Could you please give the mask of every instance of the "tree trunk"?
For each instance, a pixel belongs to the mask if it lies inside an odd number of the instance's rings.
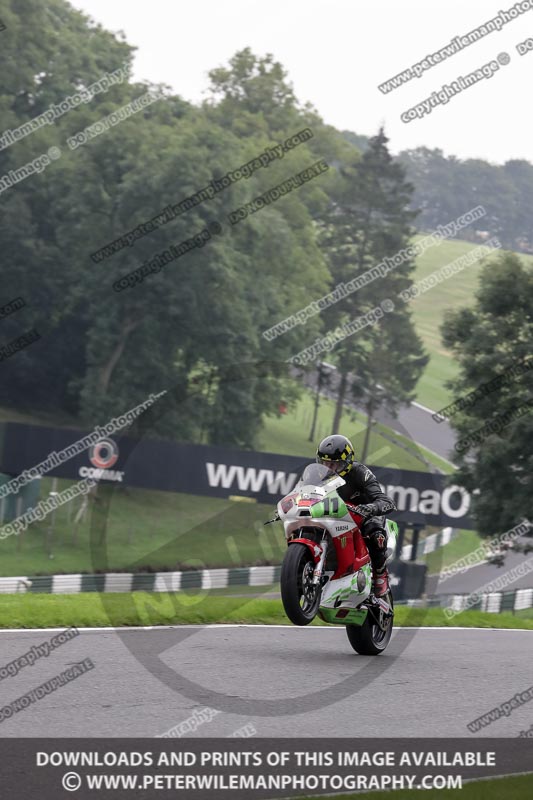
[[[340,425],[343,412],[344,401],[347,387],[347,372],[343,370],[340,374],[340,381],[337,394],[336,405],[332,427],[332,433],[335,434],[339,432]]]
[[[374,399],[372,394],[366,406],[367,418],[367,423],[364,440],[362,452],[360,460],[365,463],[368,453],[372,423],[372,416],[374,408]]]
[[[108,360],[105,365],[101,368],[98,380],[98,388],[101,393],[105,395],[108,389],[112,374],[123,352],[128,336],[140,323],[141,318],[135,321],[131,320],[125,320],[121,329],[118,341]]]

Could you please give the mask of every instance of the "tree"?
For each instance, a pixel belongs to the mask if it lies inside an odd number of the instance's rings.
[[[96,95],[88,105],[80,106],[0,151],[0,176],[18,169],[55,147],[60,147],[61,157],[39,174],[32,174],[1,193],[0,242],[2,253],[2,294],[6,302],[21,295],[27,304],[21,311],[2,321],[2,344],[34,327],[42,338],[2,364],[1,396],[3,401],[22,408],[30,406],[71,415],[79,412],[78,392],[72,388],[82,379],[85,368],[85,337],[88,327],[80,285],[83,281],[78,252],[74,258],[66,253],[60,227],[64,219],[63,200],[69,195],[76,230],[83,228],[86,222],[83,198],[86,189],[81,176],[76,175],[76,161],[64,144],[67,132],[81,128],[80,119],[97,120],[103,115],[102,108],[111,103],[119,105],[125,84],[117,84],[104,94]],[[127,68],[132,56],[133,48],[97,26],[62,0],[28,0],[23,4],[2,0],[0,15],[6,25],[0,52],[0,131],[13,130],[46,111],[51,104],[60,105],[66,98],[120,67]]]
[[[253,316],[254,334],[245,338],[249,356],[231,355],[233,363],[250,362],[250,354],[273,365],[271,379],[251,375],[247,390],[243,382],[220,381],[213,402],[213,412],[210,417],[210,440],[219,443],[226,441],[229,427],[249,425],[259,431],[262,414],[277,413],[279,397],[295,397],[295,385],[287,370],[285,360],[310,342],[322,326],[321,319],[315,318],[270,342],[260,336],[262,332],[307,304],[307,297],[325,293],[329,276],[326,260],[318,245],[313,219],[328,203],[329,174],[291,192],[235,227],[231,234],[233,245],[238,252],[243,271],[241,291],[220,299],[231,306],[241,294]],[[310,127],[314,136],[308,141],[234,186],[233,207],[240,206],[309,166],[319,158],[334,158],[346,147],[338,135],[326,126],[311,109],[299,105],[282,66],[269,55],[259,58],[246,49],[232,57],[228,66],[211,71],[211,100],[204,105],[208,119],[237,137],[244,151],[240,159],[234,159],[225,169],[232,168],[256,156],[274,143],[281,143],[303,129]],[[221,362],[221,368],[230,364],[228,359],[232,351],[228,347]]]
[[[482,392],[476,402],[451,418],[451,423],[459,435],[460,451],[456,457],[459,467],[455,480],[473,494],[472,513],[482,537],[506,531],[524,519],[533,520],[533,417],[531,413],[531,400],[533,388],[533,370],[529,369],[512,379],[503,377],[500,389]],[[460,366],[460,376],[449,384],[458,399],[500,376],[512,375],[508,372],[520,364],[530,364],[533,347],[533,272],[513,253],[502,253],[498,261],[482,269],[475,307],[448,312],[442,327],[444,345],[454,351]]]
[[[474,241],[480,241],[480,230],[494,236],[499,236],[503,244],[510,249],[528,250],[531,244],[531,223],[528,211],[533,192],[533,167],[525,161],[511,161],[503,166],[491,164],[481,159],[461,160],[454,156],[445,157],[441,150],[421,147],[399,153],[398,160],[406,169],[408,178],[416,186],[411,206],[420,210],[418,221],[419,229],[431,230],[447,224],[461,216],[474,207],[481,206],[485,209],[485,216],[471,226],[464,228],[457,234],[458,238]]]
[[[508,217],[509,225],[508,238],[513,249],[533,253],[533,224],[530,210],[533,203],[533,165],[525,160],[510,160],[504,164],[503,171],[509,182],[513,184],[514,192],[513,200],[508,209]]]
[[[422,351],[421,344],[412,324],[409,313],[404,309],[389,311],[379,325],[369,331],[371,345],[363,350],[357,366],[357,376],[352,383],[351,398],[359,401],[367,416],[365,436],[361,457],[362,462],[367,458],[371,429],[375,412],[383,405],[395,416],[399,406],[414,399],[413,389],[419,376],[427,364],[429,358]]]
[[[0,58],[0,129],[15,128],[124,65],[125,79],[0,152],[0,176],[56,146],[62,153],[42,174],[34,174],[0,194],[3,215],[0,221],[5,302],[22,295],[27,306],[2,321],[2,345],[35,326],[41,339],[2,364],[1,400],[19,408],[44,411],[88,424],[102,423],[167,387],[176,387],[165,403],[166,415],[150,415],[151,433],[189,441],[206,441],[250,447],[256,442],[265,415],[276,413],[280,397],[294,397],[296,384],[288,373],[287,360],[312,341],[324,326],[321,314],[270,343],[261,333],[325,292],[331,279],[328,262],[318,242],[316,221],[328,206],[338,164],[348,163],[358,152],[341,134],[325,124],[311,107],[299,104],[282,66],[269,55],[260,58],[247,49],[235,55],[228,66],[212,70],[212,98],[200,106],[191,105],[161,86],[165,97],[107,129],[72,151],[66,139],[141,96],[150,86],[128,79],[133,49],[119,36],[107,32],[62,0],[28,0],[22,5],[0,0],[0,16],[5,23]],[[90,254],[158,214],[169,204],[177,203],[305,128],[311,128],[314,137],[265,166],[98,263]],[[202,248],[191,251],[132,289],[114,293],[112,283],[173,244],[178,244],[217,221],[223,229]],[[321,158],[331,163],[331,169],[232,227],[227,214]],[[248,376],[242,376],[241,365],[249,365]],[[270,375],[257,365],[269,364]]]
[[[377,279],[343,299],[325,313],[326,321],[333,327],[348,319],[356,319],[386,299],[391,299],[395,307],[378,324],[367,327],[340,343],[334,350],[340,377],[332,430],[338,432],[347,395],[351,392],[354,399],[363,401],[368,415],[368,425],[377,406],[384,402],[393,413],[400,404],[412,399],[412,391],[427,360],[424,356],[421,343],[414,330],[409,309],[395,299],[400,291],[410,286],[410,274],[413,269],[413,260],[408,258],[384,277]],[[415,214],[408,209],[413,189],[406,180],[403,168],[392,160],[384,133],[381,129],[376,136],[370,139],[368,148],[358,160],[344,167],[330,209],[322,221],[322,239],[335,283],[346,282],[407,247],[412,233],[411,222]],[[351,386],[351,378],[355,378],[355,385]]]
[[[256,175],[221,192],[98,264],[89,254],[249,160],[284,135],[289,136],[309,125],[310,112],[298,108],[289,89],[283,89],[283,69],[267,58],[261,66],[248,68],[239,57],[215,101],[197,108],[166,92],[166,97],[100,134],[73,152],[66,147],[66,139],[141,95],[150,87],[125,80],[0,153],[1,175],[54,146],[61,146],[61,158],[40,175],[34,175],[1,195],[0,241],[5,261],[3,287],[6,301],[22,295],[27,306],[3,322],[3,344],[34,325],[42,339],[3,364],[2,400],[23,408],[46,410],[80,419],[84,424],[102,423],[145,399],[152,392],[175,386],[163,417],[151,416],[152,433],[190,441],[205,440],[248,447],[253,445],[264,415],[277,408],[280,394],[289,397],[295,389],[287,385],[286,358],[303,346],[305,334],[301,329],[269,349],[260,333],[302,301],[287,289],[287,274],[316,293],[325,290],[328,272],[315,238],[311,210],[328,199],[323,189],[310,184],[232,230],[226,214],[317,159],[305,146]],[[29,0],[20,18],[1,8],[6,28],[0,60],[0,126],[13,129],[131,59],[132,48],[61,1]],[[170,245],[187,239],[213,222],[222,223],[222,232],[201,249],[190,252],[135,288],[116,294],[112,283]],[[251,364],[249,377],[233,383],[221,378],[231,365]],[[278,363],[269,376],[255,374],[253,366],[266,360]],[[233,96],[231,87],[243,87],[244,97]],[[18,59],[25,65],[21,72],[11,68]]]
[[[430,149],[423,146],[415,149],[401,152],[397,158],[406,171],[407,177],[414,187],[411,203],[419,212],[417,223],[420,230],[433,230],[440,224],[447,224],[465,211],[462,192],[457,189],[460,182],[459,161],[455,156],[445,157],[440,149]]]

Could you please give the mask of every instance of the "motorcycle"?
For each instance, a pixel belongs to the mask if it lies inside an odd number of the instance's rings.
[[[383,652],[389,643],[393,627],[394,607],[391,589],[382,597],[376,597],[372,591],[372,570],[370,556],[360,528],[365,519],[339,497],[336,490],[345,483],[344,479],[323,465],[312,463],[305,468],[300,479],[292,491],[278,502],[276,516],[265,524],[277,521],[283,522],[288,547],[281,567],[281,596],[286,615],[295,625],[306,626],[317,616],[325,622],[345,625],[349,641],[354,650],[361,655],[377,655]],[[386,564],[393,558],[398,534],[398,526],[393,520],[386,520],[387,550]]]

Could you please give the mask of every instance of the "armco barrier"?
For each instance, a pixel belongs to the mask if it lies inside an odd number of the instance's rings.
[[[494,613],[513,612],[526,609],[533,608],[533,588],[524,588],[510,591],[481,594],[477,603],[468,606],[469,610],[473,610]],[[437,595],[424,599],[410,599],[398,602],[414,607],[446,607],[458,612],[464,610],[470,597],[468,594],[450,594],[448,595]]]
[[[132,591],[167,592],[200,589],[205,590],[223,588],[245,586],[266,586],[279,582],[281,566],[268,566],[170,572],[137,573],[76,574],[27,577],[21,576],[0,578],[0,593],[48,593],[71,594],[83,592],[127,592]],[[472,609],[491,613],[510,612],[533,608],[533,587],[481,595],[478,602]],[[398,605],[404,604],[414,607],[449,607],[459,612],[463,608],[469,595],[450,594],[421,599],[396,600]]]
[[[16,593],[20,592],[74,594],[82,592],[124,592],[137,591],[158,592],[179,591],[193,589],[213,589],[243,586],[259,586],[270,585],[279,581],[282,566],[251,567],[170,572],[136,573],[64,574],[45,576],[0,578],[0,593]]]

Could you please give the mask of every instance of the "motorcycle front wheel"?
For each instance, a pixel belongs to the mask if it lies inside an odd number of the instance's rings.
[[[282,565],[280,581],[282,602],[287,616],[294,625],[305,626],[312,622],[318,611],[321,597],[321,587],[312,583],[313,573],[315,566],[313,557],[308,547],[299,543],[295,543],[288,546]]]
[[[349,641],[353,649],[360,655],[379,655],[385,650],[391,638],[393,627],[393,616],[389,617],[388,620],[383,618],[383,613],[380,617],[382,623],[387,622],[385,630],[377,624],[376,620],[373,614],[378,612],[369,611],[362,626],[352,625],[347,625],[346,629]],[[386,598],[393,609],[393,599],[390,589]]]

